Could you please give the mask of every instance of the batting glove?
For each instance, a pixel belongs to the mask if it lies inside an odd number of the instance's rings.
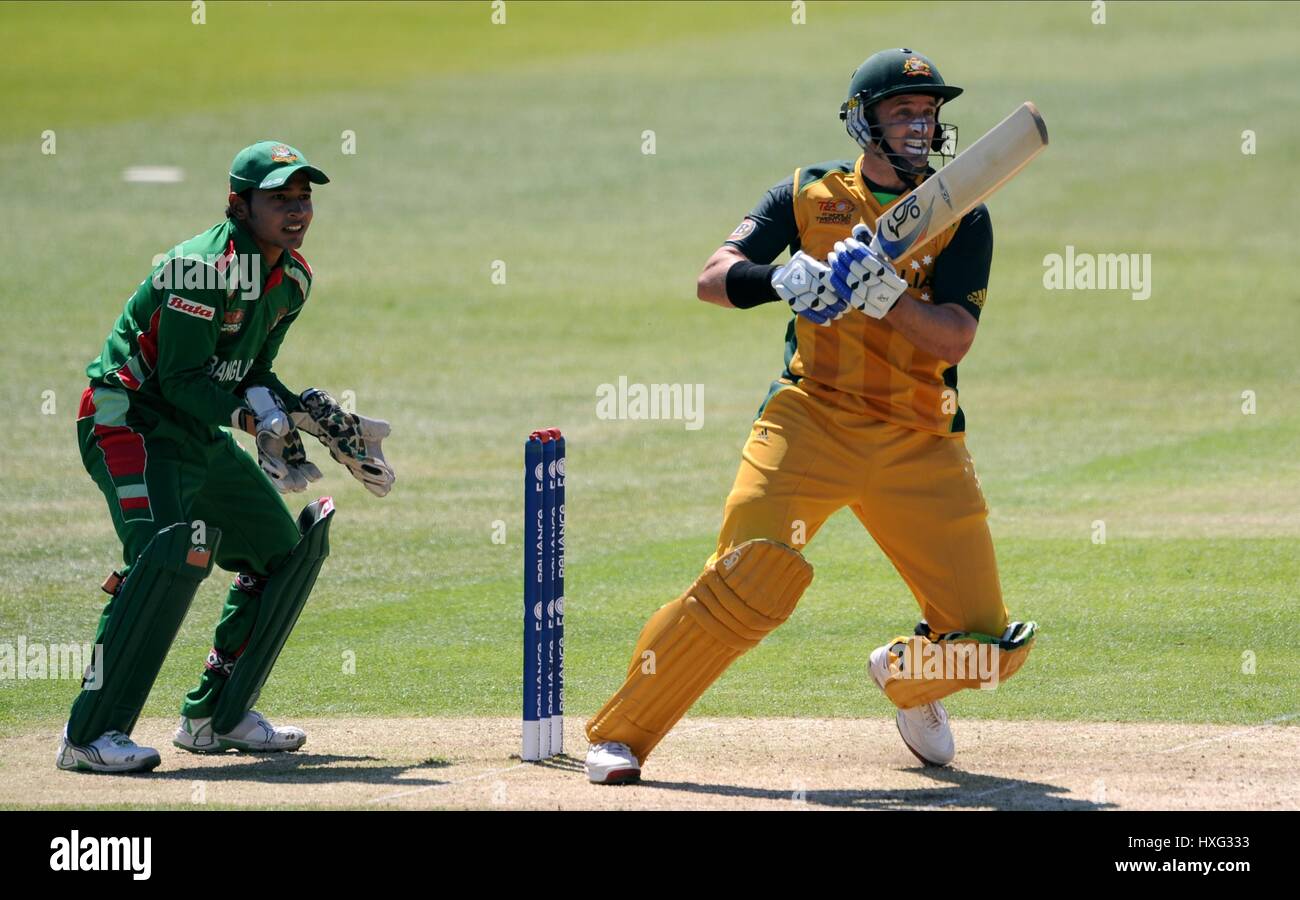
[[[829,282],[838,298],[869,316],[879,319],[884,317],[907,288],[907,282],[899,276],[888,259],[872,251],[869,245],[872,237],[871,230],[859,223],[853,230],[853,236],[835,244],[827,259],[831,272]]]
[[[849,307],[847,300],[837,296],[830,284],[831,269],[800,250],[793,255],[788,263],[774,270],[771,277],[771,284],[779,296],[788,303],[796,314],[820,325],[828,325],[846,312]]]

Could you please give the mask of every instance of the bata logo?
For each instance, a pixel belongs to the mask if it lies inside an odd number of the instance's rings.
[[[173,294],[168,297],[167,307],[205,321],[212,321],[215,316],[215,309],[210,306],[195,302],[186,300],[178,295]]]

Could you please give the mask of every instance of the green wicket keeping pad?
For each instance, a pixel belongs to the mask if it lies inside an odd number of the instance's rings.
[[[75,744],[88,744],[110,729],[130,734],[200,584],[209,575],[221,536],[220,529],[209,527],[196,529],[188,522],[181,522],[158,531],[139,556],[105,611],[96,640],[104,647],[102,670],[86,681],[99,681],[99,690],[82,690],[73,706],[67,729],[68,739]],[[194,535],[201,534],[205,543],[194,544]]]
[[[213,732],[220,734],[233,730],[255,702],[306,602],[329,550],[328,533],[334,510],[332,498],[324,497],[307,506],[299,516],[298,523],[302,537],[283,566],[271,575],[262,593],[256,622],[250,639],[234,666],[228,682],[221,692],[212,719]]]

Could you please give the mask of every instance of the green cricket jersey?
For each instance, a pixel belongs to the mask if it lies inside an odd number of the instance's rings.
[[[287,331],[307,300],[313,276],[305,258],[293,251],[285,251],[274,267],[267,267],[249,233],[230,219],[176,246],[131,295],[99,355],[85,370],[94,387],[124,388],[131,392],[131,401],[151,407],[165,419],[178,419],[198,432],[232,424],[232,417],[243,405],[242,392],[250,386],[268,386],[291,410],[299,408],[297,397],[272,373],[272,364]]]

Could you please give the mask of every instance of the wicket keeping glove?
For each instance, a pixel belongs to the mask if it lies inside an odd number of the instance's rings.
[[[873,252],[869,245],[873,234],[864,224],[854,226],[852,237],[836,243],[827,260],[831,271],[829,281],[837,297],[869,316],[879,319],[886,315],[906,289],[907,283],[898,274],[888,259]]]
[[[335,460],[341,464],[374,495],[383,497],[390,491],[396,475],[383,456],[381,441],[392,432],[389,423],[346,412],[326,391],[312,388],[306,391],[300,396],[305,412],[292,413],[293,422],[301,429],[317,437]]]
[[[251,428],[245,428],[254,434],[258,451],[258,464],[280,493],[299,492],[306,490],[308,483],[319,480],[322,476],[318,468],[308,460],[299,434],[280,401],[270,390],[264,387],[252,387],[245,392],[246,410],[252,417]]]
[[[774,270],[771,277],[771,283],[777,294],[788,303],[796,314],[820,325],[827,325],[844,314],[849,307],[848,301],[836,295],[829,282],[831,269],[802,251],[793,255],[788,263]]]

